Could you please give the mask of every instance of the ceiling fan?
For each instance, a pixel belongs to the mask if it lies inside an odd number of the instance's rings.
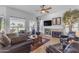
[[[49,13],[49,10],[53,8],[49,6],[48,8],[46,5],[42,5],[42,7],[41,5],[39,10],[36,10],[42,13]]]

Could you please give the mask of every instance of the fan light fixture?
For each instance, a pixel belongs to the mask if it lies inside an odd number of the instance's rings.
[[[41,12],[42,13],[46,13],[43,9]]]
[[[42,13],[49,13],[49,10],[53,8],[49,6],[49,7],[45,5],[42,5],[42,7],[41,5],[39,10],[36,10]]]

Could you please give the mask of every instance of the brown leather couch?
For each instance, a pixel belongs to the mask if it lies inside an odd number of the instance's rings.
[[[22,35],[24,36],[20,35],[22,36],[17,36],[14,34],[8,34],[8,36],[7,34],[8,38],[12,39],[11,40],[10,44],[5,36],[3,36],[0,40],[3,39],[1,40],[5,43],[2,43],[2,47],[0,49],[0,53],[27,53],[31,52],[31,48],[32,40],[28,40],[27,37],[27,36]],[[0,42],[0,44],[1,44],[1,43]]]
[[[5,47],[1,49],[0,48],[0,53],[27,53],[31,52],[31,45],[32,41],[31,40],[27,40],[29,41],[23,42],[18,44]]]

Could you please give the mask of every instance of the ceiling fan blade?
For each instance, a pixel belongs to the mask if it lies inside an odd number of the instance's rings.
[[[46,8],[46,10],[52,9],[52,7],[48,7],[50,8]]]
[[[42,7],[38,10],[35,10],[40,12],[43,13],[49,13],[49,10],[53,8],[49,6],[48,8],[46,5],[39,6]]]
[[[44,11],[47,13],[49,13],[49,11]]]

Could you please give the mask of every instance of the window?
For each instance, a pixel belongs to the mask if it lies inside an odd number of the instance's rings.
[[[75,22],[77,23],[74,23],[72,27],[72,31],[77,32],[79,32],[79,22]],[[69,32],[69,28],[68,24],[65,28],[66,33],[68,33]]]
[[[65,32],[68,33],[69,31],[69,26],[67,24],[65,27]]]
[[[10,17],[10,32],[13,33],[18,32],[22,30],[25,30],[25,19],[13,17]]]
[[[29,30],[31,33],[34,28],[36,32],[37,28],[37,22],[33,20],[29,21]]]
[[[73,23],[73,28],[72,29],[73,31],[78,32],[79,30],[79,23],[75,23],[74,25]]]
[[[0,16],[0,31],[4,31],[5,22],[4,21],[4,17],[2,16]]]

